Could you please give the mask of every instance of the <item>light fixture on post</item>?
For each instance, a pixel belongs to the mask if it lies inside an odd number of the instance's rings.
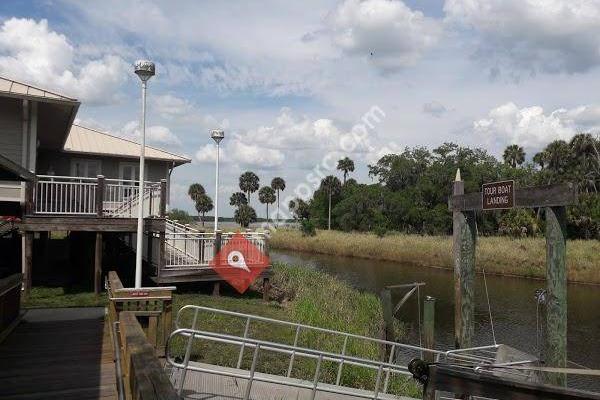
[[[155,63],[145,60],[137,60],[134,65],[136,75],[141,79],[142,85],[142,104],[141,127],[141,137],[138,192],[138,219],[137,224],[136,247],[135,285],[135,288],[140,288],[142,284],[142,263],[143,241],[143,212],[144,184],[145,144],[145,128],[146,106],[146,90],[147,82],[151,77],[155,75]]]
[[[216,143],[216,169],[215,192],[215,204],[214,211],[215,209],[214,222],[214,231],[216,232],[218,229],[218,200],[219,178],[219,148],[220,143],[224,138],[224,131],[219,129],[211,130],[211,137]]]

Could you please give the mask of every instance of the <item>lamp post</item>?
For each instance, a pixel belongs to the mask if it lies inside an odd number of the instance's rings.
[[[218,229],[218,202],[219,168],[219,146],[221,141],[224,137],[224,131],[222,130],[216,129],[211,131],[211,137],[216,143],[216,168],[215,191],[215,204],[214,227],[215,233]]]
[[[135,288],[140,288],[142,284],[142,263],[143,241],[143,208],[144,188],[145,144],[146,89],[147,82],[151,77],[155,75],[155,66],[153,62],[145,60],[139,60],[135,62],[135,72],[141,80],[142,84],[142,105],[141,128],[141,137],[140,156],[139,173],[138,196],[138,216],[136,242],[136,256],[135,279]]]

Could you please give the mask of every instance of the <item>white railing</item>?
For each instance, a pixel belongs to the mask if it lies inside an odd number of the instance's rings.
[[[215,233],[201,232],[188,226],[167,219],[165,235],[166,258],[165,263],[165,269],[207,268],[214,255]]]
[[[134,218],[138,216],[139,193],[139,189],[137,181],[128,181],[112,179],[105,179],[103,209],[104,215],[114,217]],[[161,190],[160,183],[148,182],[145,185],[142,205],[144,216],[155,216],[159,215]]]
[[[167,219],[166,222],[165,241],[166,253],[165,270],[182,269],[208,269],[210,263],[214,257],[214,253],[216,236],[214,232],[203,232]],[[263,254],[268,254],[266,234],[254,232],[246,232],[242,234]],[[233,233],[221,233],[221,246],[224,246],[232,237]],[[244,254],[251,256],[246,261],[250,264],[257,260],[252,259],[252,255],[258,253],[255,251],[245,251]]]
[[[138,196],[139,190],[137,181],[112,179],[60,176],[39,175],[35,190],[35,213],[40,214],[75,215],[98,215],[99,211],[102,216],[125,218],[134,218],[138,216],[139,202]],[[161,184],[156,182],[146,182],[142,204],[144,217],[151,216],[156,216],[160,215],[161,193]],[[100,185],[102,188],[101,193],[97,193]],[[98,210],[100,205],[101,201],[101,210]]]
[[[35,203],[35,212],[42,214],[60,214],[83,215],[93,215],[97,214],[96,194],[97,184],[97,178],[53,176],[38,176],[39,179],[36,186]]]

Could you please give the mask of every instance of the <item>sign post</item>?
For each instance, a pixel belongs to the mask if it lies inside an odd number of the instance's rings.
[[[566,232],[566,206],[578,202],[577,186],[569,183],[515,189],[514,181],[510,180],[483,184],[480,193],[464,193],[464,184],[458,172],[453,187],[453,193],[449,201],[449,208],[453,213],[453,221],[454,245],[453,250],[455,273],[455,334],[457,347],[463,347],[471,341],[474,309],[473,302],[473,278],[475,259],[476,230],[474,224],[474,215],[478,211],[509,209],[517,207],[526,208],[544,208],[546,218],[546,266],[547,288],[544,358],[548,367],[566,367],[567,321]],[[545,375],[546,382],[558,385],[566,385],[566,378],[565,374],[554,373]]]

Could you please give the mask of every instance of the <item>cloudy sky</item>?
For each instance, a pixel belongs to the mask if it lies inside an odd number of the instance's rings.
[[[483,146],[498,156],[507,144],[520,143],[531,155],[551,139],[568,138],[578,131],[596,130],[600,124],[600,0],[477,0],[211,1],[47,1],[0,1],[0,75],[57,90],[83,101],[78,117],[82,124],[134,139],[138,134],[139,84],[130,64],[138,58],[149,58],[157,63],[157,75],[149,84],[148,140],[154,145],[193,158],[193,163],[174,170],[171,206],[193,210],[185,192],[189,183],[200,182],[214,199],[214,146],[208,135],[209,128],[221,127],[227,132],[223,147],[220,204],[225,215],[232,215],[227,202],[241,172],[253,169],[265,185],[276,175],[287,180],[286,197],[304,193],[344,154],[355,160],[357,180],[368,183],[367,166],[385,153],[416,145],[435,146],[446,141]],[[265,212],[254,195],[253,202],[261,216]],[[362,117],[376,109],[377,119]]]

